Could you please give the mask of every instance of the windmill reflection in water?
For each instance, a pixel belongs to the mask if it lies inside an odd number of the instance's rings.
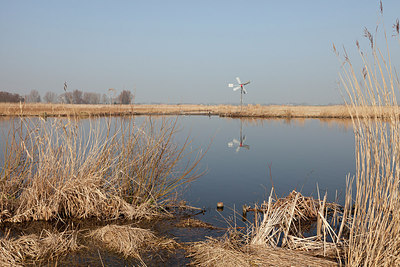
[[[244,148],[248,150],[250,149],[250,146],[244,143],[246,139],[246,137],[247,136],[243,135],[242,126],[242,119],[240,119],[240,135],[239,140],[235,139],[235,138],[230,142],[228,142],[228,147],[236,147],[236,152],[239,152],[241,148]]]

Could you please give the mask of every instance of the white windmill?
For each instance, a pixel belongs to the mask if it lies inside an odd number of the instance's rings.
[[[233,88],[233,91],[238,91],[236,90],[240,89],[241,95],[241,109],[242,107],[242,102],[243,104],[242,98],[243,100],[243,94],[246,94],[247,92],[244,87],[246,85],[250,83],[250,81],[248,81],[244,83],[242,83],[239,77],[236,77],[236,79],[238,83],[239,84],[231,84],[233,83],[228,84],[228,87]]]

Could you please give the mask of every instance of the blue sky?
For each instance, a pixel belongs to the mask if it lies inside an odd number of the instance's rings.
[[[362,46],[368,50],[368,43],[363,36],[364,26],[374,32],[378,18],[379,1],[236,1],[172,1],[11,1],[0,0],[0,90],[25,94],[36,88],[43,96],[47,90],[62,94],[64,81],[68,82],[70,90],[77,89],[87,92],[107,93],[108,88],[136,90],[136,101],[144,103],[158,102],[169,103],[234,103],[239,101],[241,95],[226,86],[238,76],[243,80],[251,80],[244,101],[248,103],[271,104],[303,103],[316,105],[342,102],[338,84],[339,62],[332,50],[332,42],[338,47],[345,46],[351,57],[357,58],[355,41],[359,39]],[[400,1],[384,1],[384,15],[387,31],[392,32],[391,26],[400,15]],[[398,42],[392,56],[394,66],[399,64]],[[390,42],[396,43],[393,37]]]

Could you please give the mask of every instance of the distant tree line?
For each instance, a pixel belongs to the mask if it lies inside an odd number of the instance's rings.
[[[7,102],[11,103],[16,102],[23,102],[24,100],[24,98],[18,94],[16,93],[12,93],[1,91],[0,92],[0,102]]]
[[[71,92],[66,92],[62,94],[58,95],[53,92],[46,92],[43,98],[43,102],[48,103],[55,103],[78,104],[131,104],[134,98],[133,94],[128,90],[124,90],[117,96],[112,97],[112,96],[109,97],[105,94],[101,95],[100,93],[86,92],[79,90],[75,90]],[[19,102],[34,103],[38,103],[42,102],[41,96],[37,90],[31,90],[31,92],[24,96],[19,95],[19,94],[0,91],[0,102]]]

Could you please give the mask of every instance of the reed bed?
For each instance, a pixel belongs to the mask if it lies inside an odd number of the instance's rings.
[[[73,120],[48,120],[17,119],[6,140],[5,162],[0,175],[0,194],[1,222],[21,222],[35,220],[48,220],[70,218],[82,219],[89,218],[108,219],[113,220],[121,218],[132,219],[149,218],[160,215],[160,209],[180,185],[187,183],[198,177],[198,164],[202,156],[201,151],[186,151],[189,141],[178,147],[173,140],[176,129],[176,120],[163,120],[158,124],[150,121],[140,126],[136,126],[133,119],[122,120],[112,125],[109,119],[100,121],[95,125],[91,123],[86,130]]]
[[[274,105],[254,105],[250,104],[242,107],[234,105],[206,105],[184,104],[180,105],[172,104],[159,104],[149,105],[145,104],[123,105],[97,105],[63,104],[19,103],[0,103],[0,116],[32,116],[53,117],[66,116],[77,117],[100,116],[120,116],[143,115],[200,115],[230,117],[259,118],[339,118],[339,119],[351,117],[345,105],[320,106]],[[386,116],[385,114],[390,113],[390,110],[382,110],[382,116]],[[373,116],[373,109],[368,113]]]
[[[340,76],[344,90],[347,94],[347,104],[352,118],[356,145],[356,165],[355,188],[354,196],[348,193],[347,197],[355,202],[349,236],[348,248],[346,252],[346,263],[350,266],[400,266],[400,194],[399,190],[400,180],[400,122],[398,114],[399,110],[397,97],[399,93],[400,85],[389,51],[389,41],[386,34],[382,15],[381,22],[377,25],[377,29],[383,28],[384,39],[386,43],[386,50],[381,50],[377,45],[376,39],[379,35],[378,29],[374,36],[366,28],[364,33],[368,40],[371,50],[364,52],[357,41],[357,46],[362,63],[361,68],[355,67],[344,51],[343,68]],[[395,39],[399,39],[399,24],[398,19],[394,26]],[[390,110],[385,120],[380,119],[379,115],[384,110]],[[367,109],[374,111],[374,116],[366,117],[365,113]],[[381,4],[381,13],[383,13],[382,2]]]
[[[107,225],[107,226],[91,231],[88,236],[98,242],[100,242],[107,248],[122,254],[125,257],[132,257],[143,262],[141,254],[151,251],[153,253],[162,250],[172,251],[178,247],[179,247],[178,243],[172,239],[158,237],[150,230],[130,226],[126,225],[122,226],[116,225]]]

